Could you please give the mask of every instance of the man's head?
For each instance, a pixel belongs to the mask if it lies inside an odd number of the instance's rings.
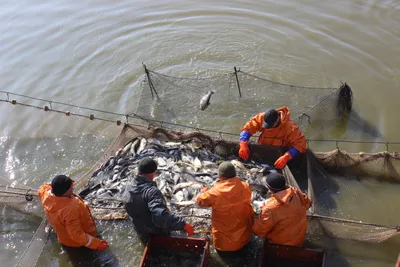
[[[236,177],[236,171],[234,165],[229,162],[224,162],[220,164],[218,170],[218,174],[220,179],[225,179],[232,178]]]
[[[146,177],[150,179],[153,179],[156,171],[157,169],[157,164],[154,160],[149,157],[146,157],[141,160],[140,161],[138,165],[138,174]]]
[[[278,126],[280,123],[280,117],[278,112],[274,109],[268,109],[264,114],[264,120],[262,126],[262,128],[266,128],[266,129],[270,128],[274,128]]]
[[[271,173],[267,175],[266,180],[266,185],[269,190],[273,193],[277,193],[278,192],[286,189],[287,188],[286,183],[284,176],[278,173]]]
[[[73,191],[73,185],[74,181],[72,179],[65,175],[58,175],[54,177],[51,183],[52,191],[52,193],[58,197],[62,196],[66,196],[68,197],[72,195]]]

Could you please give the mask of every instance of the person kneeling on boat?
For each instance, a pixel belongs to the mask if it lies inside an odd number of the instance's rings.
[[[236,171],[234,166],[229,162],[223,162],[218,169],[219,180],[211,189],[203,188],[201,193],[197,196],[196,201],[200,207],[212,207],[212,231],[214,246],[217,252],[222,256],[229,257],[236,254],[246,245],[250,242],[252,235],[251,229],[254,218],[254,212],[251,205],[251,198],[252,192],[249,184],[236,177]]]
[[[164,197],[153,180],[157,169],[157,164],[153,159],[146,157],[141,160],[138,165],[138,175],[134,176],[132,180],[126,185],[122,194],[122,201],[124,204],[125,208],[133,223],[134,227],[142,242],[146,242],[150,234],[159,235],[168,235],[171,231],[178,230],[183,230],[187,232],[188,236],[192,236],[194,232],[194,229],[192,225],[186,223],[183,218],[175,215],[170,212],[166,206],[166,202]]]
[[[243,127],[240,134],[240,140],[239,157],[246,161],[250,156],[250,150],[248,146],[248,142],[251,136],[260,131],[260,135],[258,139],[258,144],[259,144],[283,147],[288,149],[286,153],[277,159],[274,165],[276,168],[281,169],[293,158],[306,151],[306,140],[303,134],[295,122],[290,119],[290,111],[288,107],[283,107],[276,109],[269,109],[268,111],[260,113],[252,117]]]
[[[278,173],[270,173],[266,179],[266,183],[269,190],[272,193],[270,198],[263,204],[260,215],[255,220],[252,230],[257,236],[264,237],[271,243],[293,246],[302,246],[306,235],[307,225],[306,211],[310,207],[311,203],[308,196],[295,187],[286,186],[285,177]]]
[[[86,247],[94,250],[101,251],[109,247],[108,242],[96,237],[98,235],[94,219],[88,207],[81,198],[73,193],[73,187],[74,181],[65,175],[58,175],[52,180],[51,184],[46,184],[41,186],[38,191],[38,195],[40,199],[47,218],[57,235],[57,237],[60,243],[68,247]]]

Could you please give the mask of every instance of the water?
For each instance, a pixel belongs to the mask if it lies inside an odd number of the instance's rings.
[[[355,95],[355,108],[361,117],[376,127],[386,140],[398,140],[397,106],[400,84],[399,80],[400,62],[396,57],[400,51],[400,5],[398,1],[322,1],[308,0],[299,2],[291,0],[277,1],[165,1],[76,1],[2,0],[0,4],[0,90],[121,113],[133,113],[143,75],[142,61],[150,68],[167,74],[188,77],[196,75],[215,75],[233,71],[234,66],[258,76],[285,83],[318,87],[338,86],[341,80],[350,83]],[[0,155],[1,175],[12,182],[37,187],[57,173],[65,172],[77,178],[90,168],[121,129],[112,124],[67,116],[0,103],[1,143]],[[4,266],[14,266],[41,220],[23,210],[14,211],[1,207],[2,215],[0,241],[5,245],[0,251]],[[340,252],[345,255],[349,266],[393,266],[398,252],[398,242],[368,246],[367,252],[363,252],[364,244],[341,245]],[[138,265],[142,251],[133,234],[123,234],[129,227],[101,223],[100,227],[111,240],[112,250],[117,252],[122,265]],[[67,259],[58,246],[54,241],[41,265],[66,265]],[[391,186],[385,186],[373,196],[382,200],[382,205],[399,201]],[[368,218],[393,223],[395,214],[391,208],[390,213],[366,211]],[[323,151],[333,149],[336,145],[313,144],[313,148]],[[370,146],[352,145],[354,151],[369,150]],[[372,148],[379,151],[386,147]],[[188,109],[188,114],[197,112]]]

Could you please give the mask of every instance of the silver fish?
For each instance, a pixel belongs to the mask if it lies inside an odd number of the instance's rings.
[[[140,141],[138,138],[134,140],[131,145],[130,152],[133,156],[135,156],[140,142]]]
[[[190,186],[193,185],[193,182],[183,182],[185,183],[180,183],[175,186],[174,185],[173,191],[174,193],[178,191],[180,189],[182,189]]]
[[[202,97],[202,99],[200,101],[200,108],[201,110],[205,110],[210,104],[210,101],[211,95],[215,93],[214,91],[208,91],[208,93]]]
[[[140,141],[140,143],[139,147],[136,152],[138,154],[140,154],[145,148],[147,144],[147,140],[144,138],[143,137]]]
[[[197,172],[202,166],[202,165],[201,161],[197,158],[199,157],[196,157],[193,162],[193,166],[195,171]]]
[[[171,204],[178,206],[183,206],[183,207],[187,206],[191,206],[195,204],[195,202],[193,201],[182,201],[178,202],[174,201],[171,201]]]
[[[184,195],[185,194],[181,191],[178,192],[174,195],[175,199],[179,202],[181,202],[185,200]]]

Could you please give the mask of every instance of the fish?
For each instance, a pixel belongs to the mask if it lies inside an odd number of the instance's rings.
[[[191,214],[197,216],[203,214],[209,216],[211,211],[194,206],[196,197],[200,192],[201,188],[206,187],[210,188],[219,181],[218,176],[218,165],[223,161],[230,161],[235,167],[239,178],[249,183],[252,190],[252,205],[257,212],[269,196],[263,178],[267,173],[277,171],[268,165],[255,162],[242,163],[237,156],[222,157],[202,145],[193,145],[192,141],[161,141],[156,138],[149,138],[137,137],[128,142],[113,155],[104,161],[100,168],[94,171],[85,188],[79,194],[91,207],[108,208],[123,208],[121,197],[126,187],[137,173],[139,161],[145,157],[151,157],[157,162],[158,167],[154,181],[165,198],[167,206],[178,216]],[[113,217],[119,215],[113,213]]]
[[[137,153],[138,147],[140,143],[140,139],[136,138],[132,143],[130,148],[130,152],[134,157]]]
[[[269,192],[268,188],[260,184],[254,183],[250,183],[252,184],[249,184],[251,188],[253,193],[257,194],[257,198],[256,196],[255,199],[259,199],[261,198],[265,199],[267,196]]]
[[[237,160],[232,160],[230,161],[232,165],[233,165],[237,168],[244,170],[248,170],[247,169],[242,162],[241,162]]]
[[[175,173],[173,177],[173,180],[175,184],[178,184],[180,180],[180,174],[179,173]]]
[[[171,201],[172,206],[173,205],[180,206],[191,206],[195,204],[195,202],[193,201],[181,201],[175,202],[177,201]]]
[[[202,167],[202,163],[201,162],[198,158],[197,156],[193,161],[193,165],[194,169],[196,172]]]
[[[174,185],[173,192],[177,192],[180,189],[182,189],[190,186],[193,185],[193,182],[183,182],[185,183],[180,183],[175,186]]]
[[[144,150],[147,144],[147,140],[144,138],[143,137],[140,141],[140,143],[136,153],[139,154]]]
[[[262,168],[263,167],[259,172],[263,174],[263,176],[265,176],[271,173],[277,173],[277,170],[273,168],[267,164],[262,164]]]
[[[200,108],[203,112],[210,104],[210,99],[212,95],[213,94],[216,92],[212,91],[208,91],[208,93],[201,98],[200,103]]]
[[[181,202],[185,200],[183,191],[180,191],[175,194],[174,195],[175,199],[179,202]]]

